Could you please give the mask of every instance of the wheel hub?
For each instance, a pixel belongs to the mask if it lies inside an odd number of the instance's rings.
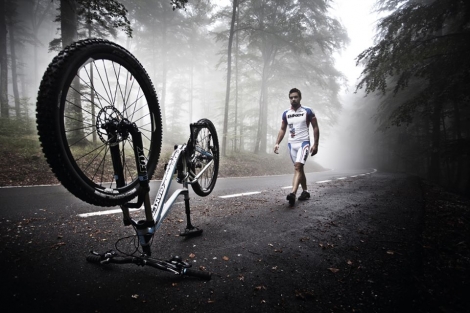
[[[114,146],[127,139],[129,134],[127,130],[121,127],[121,122],[125,119],[119,110],[118,110],[113,106],[106,106],[100,110],[97,116],[96,123],[96,129],[99,137],[102,142],[111,146]]]

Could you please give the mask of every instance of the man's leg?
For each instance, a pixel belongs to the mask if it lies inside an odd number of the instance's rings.
[[[302,190],[307,191],[307,185],[306,176],[304,170],[304,166],[302,166],[301,171],[300,184],[302,188]]]
[[[294,165],[295,170],[293,180],[292,194],[296,194],[298,189],[299,184],[301,185],[303,190],[306,190],[306,179],[304,171],[304,164],[297,162]]]
[[[310,194],[308,191],[307,186],[306,177],[303,166],[302,167],[300,175],[300,185],[301,185],[303,190],[301,194],[298,199],[299,200],[306,200],[310,198]]]
[[[310,146],[308,141],[302,143],[302,148],[301,153],[299,153],[296,164],[301,165],[301,166],[296,167],[296,171],[298,171],[298,181],[296,185],[295,186],[297,191],[297,189],[299,184],[301,185],[303,190],[301,194],[298,199],[299,200],[306,200],[310,198],[310,194],[309,191],[308,193],[306,176],[304,170],[304,165],[308,157],[309,149]]]

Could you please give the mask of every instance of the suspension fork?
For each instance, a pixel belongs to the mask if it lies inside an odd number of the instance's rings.
[[[121,206],[123,214],[123,221],[125,226],[132,225],[135,229],[144,253],[150,256],[150,241],[154,234],[155,228],[151,212],[151,208],[149,196],[149,180],[147,170],[147,161],[144,152],[141,132],[140,132],[135,124],[130,122],[126,119],[119,121],[111,121],[106,124],[105,128],[110,139],[110,152],[113,165],[113,169],[115,174],[116,186],[119,188],[125,186],[124,169],[121,159],[121,152],[119,148],[119,144],[118,135],[125,139],[130,134],[132,138],[134,153],[140,188],[137,203],[128,203]],[[130,216],[129,207],[140,207],[143,203],[146,209],[146,220],[135,222]]]

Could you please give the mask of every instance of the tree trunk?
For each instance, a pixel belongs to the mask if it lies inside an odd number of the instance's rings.
[[[261,93],[259,101],[259,115],[257,137],[255,145],[255,154],[262,153],[262,154],[266,153],[267,147],[267,117],[268,87],[269,75],[271,64],[272,57],[273,53],[272,48],[265,44],[265,47],[263,51],[263,68],[261,84]]]
[[[440,154],[440,129],[441,121],[440,117],[442,109],[442,105],[439,100],[434,103],[434,109],[431,116],[432,129],[431,138],[431,157],[429,171],[428,175],[433,182],[439,184],[441,179]]]
[[[69,45],[77,39],[77,6],[75,0],[61,0],[60,10],[61,20],[61,33],[62,47],[64,48]],[[84,129],[81,98],[79,93],[71,91],[69,101],[72,105],[66,108],[74,119],[65,122],[71,130],[69,135],[71,142],[80,141],[84,136],[83,127]],[[77,74],[72,82],[73,89],[77,91],[81,91],[80,80]]]
[[[7,50],[7,39],[6,16],[5,17],[6,10],[6,6],[5,4],[6,0],[0,0],[0,116],[8,118],[9,116],[8,90],[8,73]]]
[[[62,46],[63,48],[67,46],[77,39],[77,6],[75,0],[61,0],[60,10],[61,18],[61,32]]]
[[[167,62],[167,50],[164,48],[167,47],[167,30],[166,23],[163,23],[162,30],[162,48],[163,46],[162,55],[162,88],[160,105],[161,111],[162,117],[163,115],[162,122],[162,126],[163,134],[167,134],[167,125],[166,120],[167,118],[165,112],[166,93],[167,85],[167,77],[168,73]],[[163,138],[168,138],[168,136],[167,136]]]
[[[90,62],[89,66],[90,78],[90,84],[91,88],[90,93],[91,115],[91,121],[92,127],[96,127],[96,112],[95,99],[94,78],[93,62]],[[88,38],[92,38],[92,27],[91,23],[88,23],[87,28],[88,26]],[[97,130],[95,129],[96,130],[92,132],[92,142],[95,143],[97,142]]]
[[[222,140],[222,156],[226,156],[227,135],[228,131],[228,114],[230,97],[231,79],[231,67],[232,47],[235,24],[236,14],[238,4],[238,0],[233,0],[232,12],[232,16],[229,36],[227,58],[227,71],[226,92],[224,112],[224,116]]]
[[[238,126],[239,96],[239,42],[239,34],[238,31],[235,35],[235,115],[234,136],[235,140],[234,151],[236,152],[241,150],[239,148],[237,150],[237,140],[238,142],[238,147],[240,147],[241,143],[240,140],[242,139],[238,136],[237,132],[238,130]],[[238,28],[239,20],[239,10],[237,10],[236,20],[236,24]]]
[[[48,13],[52,6],[53,2],[51,1],[47,1],[47,5],[42,13],[39,12],[40,4],[39,6],[40,1],[36,1],[30,0],[28,6],[31,11],[29,11],[29,18],[31,23],[31,27],[33,36],[33,65],[34,69],[33,71],[34,75],[33,80],[33,86],[38,86],[38,43],[40,42],[37,35],[41,25]],[[24,89],[23,91],[24,95],[28,94]]]
[[[12,85],[14,98],[15,108],[16,119],[20,119],[21,116],[20,99],[18,87],[17,63],[17,58],[15,46],[14,25],[13,21],[11,16],[9,19],[9,28],[10,50],[10,57],[12,81]]]
[[[194,53],[191,53],[190,72],[190,88],[189,109],[188,116],[189,118],[189,123],[193,123],[193,107],[194,87]],[[196,29],[194,27],[192,30],[192,35],[190,41],[191,51],[196,51],[195,48]]]

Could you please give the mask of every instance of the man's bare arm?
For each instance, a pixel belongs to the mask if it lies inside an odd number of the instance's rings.
[[[279,146],[280,143],[283,139],[285,135],[287,127],[287,125],[283,120],[281,126],[281,127],[278,134],[275,146],[274,147],[274,153],[278,154]]]
[[[313,128],[314,140],[314,142],[312,146],[310,151],[312,156],[316,154],[317,154],[318,150],[319,141],[320,133],[318,123],[316,117],[313,117],[311,121],[311,124]]]

